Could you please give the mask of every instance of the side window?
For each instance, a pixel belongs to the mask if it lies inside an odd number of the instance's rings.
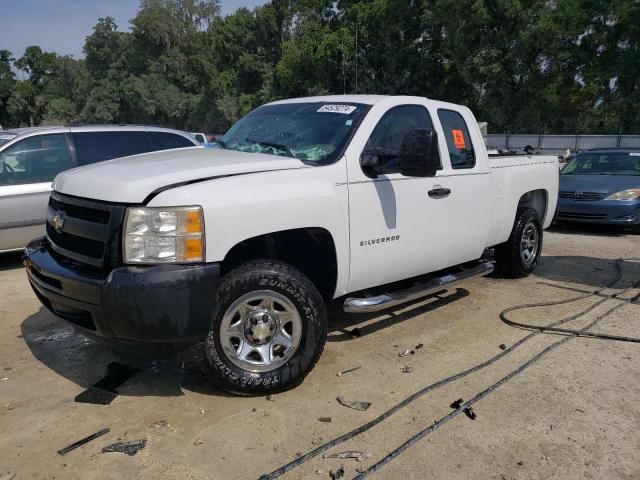
[[[149,140],[145,131],[113,131],[109,132],[88,132],[72,133],[79,165],[86,165],[102,161],[148,152],[151,150]]]
[[[195,146],[195,144],[186,138],[176,134],[165,132],[150,131],[148,133],[153,150],[162,150],[178,148],[191,147]]]
[[[9,147],[0,154],[0,185],[22,184],[52,181],[59,172],[73,167],[65,136],[64,134],[52,134],[48,135],[40,135],[27,138]]]
[[[449,110],[439,109],[438,116],[442,125],[449,153],[451,164],[453,169],[468,169],[475,167],[475,154],[467,126],[462,116],[457,112]]]
[[[378,171],[383,174],[399,173],[399,155],[403,139],[406,133],[414,129],[432,129],[432,123],[428,113],[424,107],[417,105],[406,105],[393,108],[384,114],[374,129],[366,144],[365,149],[376,155],[382,155],[386,160],[384,166]]]

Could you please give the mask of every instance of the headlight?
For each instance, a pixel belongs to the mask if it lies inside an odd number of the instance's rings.
[[[640,189],[627,189],[613,194],[606,197],[604,200],[632,200],[640,198]]]
[[[150,264],[165,263],[188,263],[204,261],[205,255],[205,240],[203,212],[201,206],[193,207],[173,207],[145,208],[133,207],[127,208],[123,241],[124,263],[146,263]]]

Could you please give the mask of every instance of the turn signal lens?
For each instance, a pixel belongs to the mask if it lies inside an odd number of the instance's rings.
[[[192,210],[186,212],[186,233],[203,233],[202,222],[202,210]]]
[[[203,211],[200,206],[192,207],[170,207],[150,208],[132,207],[127,210],[123,240],[124,263],[142,263],[146,264],[169,263],[191,263],[205,261],[205,241]]]
[[[187,238],[185,241],[185,250],[184,255],[185,261],[203,261],[203,254],[204,246],[202,241],[202,237],[198,238]]]

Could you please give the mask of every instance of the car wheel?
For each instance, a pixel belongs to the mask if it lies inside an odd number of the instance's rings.
[[[510,278],[520,278],[528,275],[534,271],[538,265],[543,243],[543,234],[541,222],[537,212],[531,208],[518,208],[513,228],[509,238],[506,242],[495,247],[495,255],[497,267],[501,273]]]
[[[299,384],[314,366],[323,350],[327,334],[327,317],[324,303],[318,291],[311,281],[295,268],[281,262],[266,260],[261,260],[248,263],[228,273],[221,281],[216,294],[216,305],[205,347],[206,366],[214,381],[227,391],[242,395],[257,395],[286,390]]]

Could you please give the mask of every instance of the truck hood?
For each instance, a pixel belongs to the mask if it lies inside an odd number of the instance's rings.
[[[573,192],[577,191],[586,192],[595,192],[609,195],[623,190],[640,187],[640,176],[634,175],[582,175],[569,174],[565,175],[560,175],[560,191],[568,191]]]
[[[285,170],[309,167],[299,160],[293,158],[256,153],[248,153],[229,150],[194,147],[188,148],[149,153],[107,161],[73,169],[60,173],[54,180],[52,187],[56,192],[80,197],[122,203],[141,203],[150,195],[167,187],[187,184],[227,176],[279,170]]]

